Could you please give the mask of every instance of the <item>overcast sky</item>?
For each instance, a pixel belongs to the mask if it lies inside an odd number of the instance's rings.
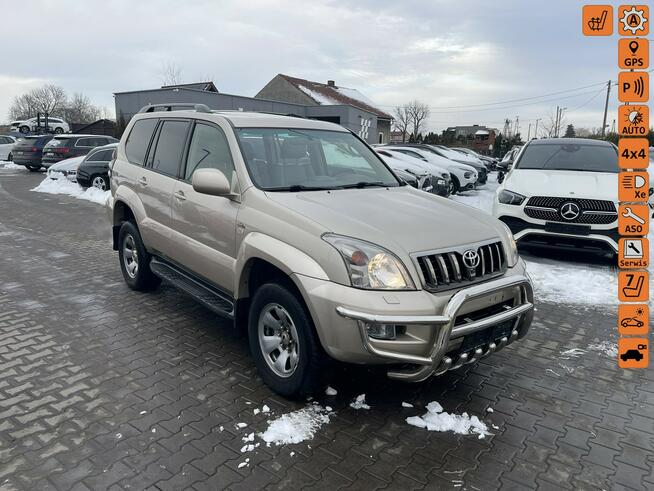
[[[180,67],[186,83],[210,77],[221,92],[252,96],[278,73],[324,82],[333,78],[338,85],[356,88],[387,110],[410,99],[418,99],[433,106],[429,129],[440,130],[450,125],[476,123],[502,128],[504,118],[520,117],[521,132],[526,135],[529,123],[541,118],[548,119],[558,105],[569,107],[565,118],[579,127],[600,127],[606,90],[600,85],[541,99],[494,106],[468,106],[532,97],[586,86],[617,78],[617,36],[586,38],[581,35],[581,8],[584,2],[561,0],[538,2],[519,0],[476,1],[360,0],[356,2],[335,1],[253,0],[244,1],[86,0],[23,0],[3,9],[3,38],[5,42],[0,69],[0,121],[6,121],[11,98],[45,82],[60,85],[70,92],[83,92],[114,115],[113,92],[160,87],[164,64],[171,62]],[[618,102],[613,87],[608,122],[613,122]]]

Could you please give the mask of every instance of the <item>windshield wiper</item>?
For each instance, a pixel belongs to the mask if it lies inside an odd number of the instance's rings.
[[[287,187],[283,187],[266,189],[266,191],[275,192],[289,192],[312,191],[331,190],[340,189],[337,187],[313,186],[310,186],[295,184],[297,185],[292,185]]]
[[[388,187],[388,185],[380,181],[361,181],[356,183],[339,186],[339,188],[345,189],[354,188],[360,188],[358,189],[369,187]]]

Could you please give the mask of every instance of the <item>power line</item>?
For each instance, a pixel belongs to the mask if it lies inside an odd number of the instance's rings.
[[[435,112],[442,112],[447,113],[453,111],[437,111],[441,109],[453,109],[476,108],[485,106],[500,105],[516,102],[529,101],[546,98],[553,96],[585,89],[602,85],[605,86],[606,82],[605,81],[570,89],[568,89],[541,95],[515,99],[498,102],[494,102],[466,105],[444,106],[429,106],[429,108]],[[574,95],[557,98],[557,99],[569,98],[592,93],[593,92],[585,92]],[[392,105],[378,105],[376,106],[389,108],[392,107],[397,107]],[[506,106],[505,108],[520,107],[520,105],[516,106]],[[649,73],[654,71],[654,68],[646,71]],[[489,108],[485,109],[477,109],[482,110],[496,109],[496,108]],[[534,103],[544,102],[548,102],[544,100],[542,101],[537,101]],[[612,84],[618,82],[611,80]],[[497,108],[498,109],[503,109],[505,107]],[[532,104],[531,102],[524,105]]]

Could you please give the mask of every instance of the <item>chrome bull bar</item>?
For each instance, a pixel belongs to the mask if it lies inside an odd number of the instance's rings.
[[[456,293],[447,304],[442,315],[427,316],[399,315],[379,315],[356,311],[340,306],[336,308],[337,313],[347,319],[357,320],[362,340],[367,351],[374,355],[399,362],[420,365],[415,370],[392,370],[387,373],[390,378],[408,381],[419,382],[433,375],[439,375],[451,369],[456,369],[467,363],[473,363],[500,350],[517,339],[523,337],[529,329],[533,316],[533,289],[528,277],[520,275],[501,278],[466,288]],[[383,349],[373,344],[369,338],[365,323],[372,324],[429,325],[438,329],[435,340],[428,356],[421,356]],[[475,299],[514,287],[520,288],[520,303],[502,312],[457,326],[453,325],[463,305]],[[509,335],[490,342],[485,351],[479,347],[469,352],[462,353],[454,360],[445,354],[451,339],[459,338],[477,331],[512,320],[514,320],[513,326]]]

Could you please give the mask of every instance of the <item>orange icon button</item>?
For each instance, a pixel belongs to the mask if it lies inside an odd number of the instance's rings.
[[[637,103],[646,103],[649,98],[649,72],[639,72],[623,71],[618,73],[618,100],[622,102]]]
[[[618,211],[618,229],[620,235],[629,236],[644,236],[648,234],[649,228],[649,209],[647,205],[631,204],[620,204]]]
[[[618,330],[621,335],[646,335],[648,331],[649,317],[649,309],[647,304],[619,304],[618,309]]]
[[[648,106],[642,105],[621,105],[618,109],[618,120],[619,124],[618,128],[620,136],[647,136],[649,129],[649,110]]]
[[[647,238],[636,237],[632,238],[623,238],[619,240],[618,263],[619,268],[624,269],[646,269],[649,265],[649,243]]]
[[[647,169],[649,165],[649,141],[645,138],[621,138],[618,143],[619,153],[619,166],[624,169]]]
[[[619,178],[618,198],[620,202],[647,202],[649,197],[649,176],[647,172],[641,171],[633,171],[629,172],[619,172]]]
[[[646,5],[631,5],[620,5],[617,10],[618,24],[618,34],[625,36],[646,36],[649,32],[649,7]]]
[[[625,302],[647,302],[649,298],[649,280],[647,271],[620,271],[618,274],[618,296],[620,301]]]
[[[649,41],[645,38],[620,38],[618,41],[618,64],[621,69],[630,69],[643,70],[649,68]]]
[[[647,338],[620,338],[618,342],[618,364],[620,368],[647,368],[649,361],[648,350],[649,352],[649,342]]]
[[[582,31],[585,36],[609,36],[613,34],[613,5],[584,5],[582,11]]]

